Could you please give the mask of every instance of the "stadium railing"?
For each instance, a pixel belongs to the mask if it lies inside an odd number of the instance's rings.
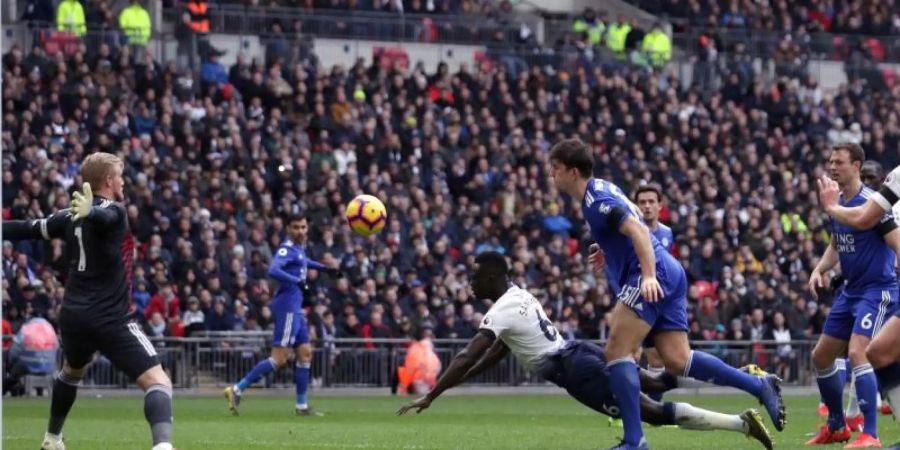
[[[260,360],[269,356],[271,340],[271,332],[207,332],[193,337],[181,338],[152,338],[164,367],[169,372],[175,387],[183,389],[221,388],[240,379]],[[323,387],[390,387],[397,368],[403,364],[407,348],[411,341],[407,339],[336,338],[315,342],[312,370],[315,385]],[[782,377],[788,385],[811,385],[814,381],[814,371],[811,365],[811,353],[816,341],[799,340],[787,342],[763,341],[693,341],[692,348],[705,350],[736,367],[755,364]],[[508,358],[468,383],[488,386],[547,385],[544,381],[527,371],[523,365],[514,358]],[[85,386],[95,388],[123,388],[129,385],[127,378],[113,367],[107,359],[98,354],[85,377]],[[454,355],[464,348],[468,341],[464,339],[434,339],[434,351],[446,369]],[[281,388],[293,386],[293,365],[289,364],[286,368],[267,377],[261,384],[268,388]]]
[[[150,40],[144,45],[130,45],[123,30],[115,28],[89,28],[83,36],[77,36],[71,33],[58,31],[53,23],[32,22],[26,23],[21,22],[13,24],[4,24],[3,29],[4,39],[3,48],[7,49],[13,45],[18,45],[26,56],[35,45],[40,46],[51,57],[61,52],[66,56],[71,56],[81,50],[88,49],[97,49],[101,44],[106,44],[115,51],[125,47],[131,47],[130,55],[140,61],[145,51],[150,51],[156,61],[168,61],[177,58],[176,40],[173,33],[162,33],[154,31]]]
[[[730,71],[743,70],[745,82],[749,82],[748,71],[761,73],[765,82],[772,82],[783,76],[819,79],[823,87],[836,87],[844,79],[862,78],[875,88],[885,88],[900,77],[900,71],[878,66],[872,61],[847,58],[841,62],[833,61],[823,64],[814,64],[805,56],[796,60],[783,60],[772,57],[754,57],[749,51],[739,64],[730,53],[720,52],[717,62],[710,63],[700,62],[692,50],[675,52],[667,68],[675,72],[683,86],[696,86],[705,91],[717,90],[724,85],[725,78]],[[608,73],[625,70],[646,71],[647,67],[620,60],[598,49],[591,58],[574,46],[544,47],[527,44],[484,42],[472,63],[503,65],[513,74],[538,66],[548,70],[575,72],[580,67],[590,70],[599,66]],[[82,45],[86,48],[96,48],[101,42],[117,48],[127,45],[123,33],[116,29],[90,29],[83,38],[56,31],[52,24],[20,23],[4,26],[4,48],[17,43],[27,52],[35,44],[41,45],[49,52],[73,53]],[[193,39],[179,39],[174,32],[163,33],[155,32],[147,46],[133,48],[132,55],[140,56],[147,49],[158,62],[177,61],[180,66],[199,69],[197,56],[198,42]],[[245,50],[240,43],[248,36],[261,37],[260,44],[265,46],[270,37],[268,29],[258,29],[247,35],[238,30],[250,28],[247,24],[254,17],[228,13],[219,16],[220,20],[234,20],[242,23],[232,37],[234,48],[227,48],[229,55],[235,55]],[[330,34],[344,39],[349,47],[368,41],[345,34],[336,28],[334,15],[309,15],[311,21],[325,28],[314,33],[301,30],[301,37],[307,38],[312,34],[324,38]],[[445,61],[447,49],[438,44],[417,49],[426,52],[432,47],[434,61]],[[286,36],[291,46],[315,46],[288,31]],[[696,40],[694,35],[680,39],[688,45]],[[249,55],[263,57],[263,47],[258,55]],[[400,20],[380,18],[381,21]],[[367,57],[372,55],[355,55],[355,57]],[[900,39],[893,45],[900,46]],[[266,17],[262,12],[258,17]],[[398,40],[406,39],[398,35]],[[418,61],[408,61],[412,65]]]
[[[225,4],[210,10],[212,33],[255,35],[264,38],[270,36],[273,22],[278,21],[285,33],[291,32],[298,21],[301,25],[300,32],[321,37],[360,38],[375,40],[421,42],[436,42],[479,45],[489,41],[500,33],[505,42],[513,42],[519,39],[522,23],[511,21],[512,17],[503,17],[486,19],[479,16],[456,15],[395,14],[350,10],[346,11],[328,10],[309,11],[301,8],[243,6]],[[163,11],[164,22],[179,24],[181,11],[178,7]],[[538,20],[527,25],[540,43],[542,24]]]

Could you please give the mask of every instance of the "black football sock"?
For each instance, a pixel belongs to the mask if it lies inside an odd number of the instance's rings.
[[[56,435],[60,435],[67,416],[76,398],[78,386],[80,382],[80,378],[73,377],[61,371],[54,382],[48,427],[48,433]]]

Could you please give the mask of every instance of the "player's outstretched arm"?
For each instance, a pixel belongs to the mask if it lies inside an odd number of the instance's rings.
[[[486,353],[465,375],[461,382],[467,381],[494,366],[500,361],[509,353],[509,349],[503,341],[496,338],[493,344]]]
[[[485,354],[492,345],[496,338],[487,330],[479,330],[478,334],[469,342],[465,349],[456,355],[447,369],[441,376],[436,385],[430,392],[423,397],[402,407],[397,411],[397,415],[402,415],[415,408],[418,414],[428,408],[435,399],[448,389],[461,383],[467,373]]]
[[[656,261],[649,230],[639,220],[632,216],[627,216],[622,222],[619,229],[620,232],[631,239],[640,264],[642,274],[640,287],[642,296],[646,301],[655,302],[661,299],[664,295],[661,287],[656,277]]]
[[[3,239],[8,240],[37,240],[42,239],[47,240],[55,238],[61,238],[65,236],[67,226],[70,220],[70,211],[67,209],[58,212],[48,217],[34,220],[18,220],[4,221],[2,224],[2,231]]]
[[[310,259],[307,259],[307,265],[308,267],[328,274],[333,277],[338,277],[342,275],[342,271],[338,268],[334,267],[334,268],[327,266],[321,262]]]
[[[268,276],[282,283],[298,285],[303,281],[300,278],[286,271],[284,267],[288,262],[288,257],[289,251],[283,247],[277,251],[272,261],[268,272]],[[295,254],[293,258],[297,258]]]
[[[126,213],[123,207],[119,204],[109,201],[102,202],[98,205],[94,205],[93,201],[94,199],[91,187],[89,183],[85,182],[82,188],[82,192],[74,191],[71,197],[70,203],[71,219],[73,222],[81,219],[88,220],[103,227],[109,227],[124,223]]]
[[[819,200],[822,207],[829,215],[842,224],[859,229],[870,229],[877,225],[882,218],[885,212],[890,210],[891,205],[880,191],[867,200],[863,205],[854,207],[844,207],[839,204],[840,189],[837,182],[823,175],[817,182],[819,191]],[[885,186],[882,191],[890,192]],[[876,198],[883,200],[879,202]]]

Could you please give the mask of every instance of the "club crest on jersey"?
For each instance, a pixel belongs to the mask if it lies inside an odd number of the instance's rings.
[[[487,327],[492,323],[491,317],[487,316],[483,317],[482,326]]]
[[[599,211],[603,214],[607,214],[611,211],[611,207],[607,204],[605,203],[601,203],[601,204],[599,207]]]

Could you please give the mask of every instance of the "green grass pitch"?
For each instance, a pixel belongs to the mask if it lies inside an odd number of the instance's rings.
[[[243,400],[240,417],[229,416],[223,397],[175,396],[175,445],[180,450],[205,449],[578,449],[604,449],[616,444],[623,430],[609,427],[607,418],[591,411],[564,395],[451,395],[440,399],[421,415],[395,417],[395,410],[411,397],[313,397],[313,403],[326,417],[294,417],[292,396],[276,397],[250,392]],[[149,432],[143,417],[141,396],[97,398],[81,396],[74,407],[65,429],[68,449],[75,450],[116,449],[150,449]],[[45,428],[49,402],[47,398],[25,399],[7,399],[3,403],[3,424],[2,449],[38,449]],[[725,432],[705,432],[646,427],[651,449],[754,449],[762,447],[738,434]],[[788,427],[782,434],[771,429],[778,449],[805,449],[806,434],[815,430],[820,421],[816,413],[817,399],[813,397],[786,397],[788,405]],[[755,404],[749,396],[710,396],[666,397],[725,412],[736,413]],[[888,416],[879,416],[882,441],[886,446],[900,440],[900,426]],[[837,444],[825,448],[843,448]]]

